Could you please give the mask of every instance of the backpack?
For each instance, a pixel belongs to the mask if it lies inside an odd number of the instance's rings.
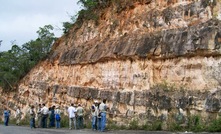
[[[55,117],[56,121],[60,121],[61,119],[60,114],[56,114]]]

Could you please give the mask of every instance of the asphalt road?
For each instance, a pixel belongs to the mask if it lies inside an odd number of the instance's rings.
[[[0,125],[0,134],[102,134],[100,133],[108,134],[189,134],[193,132],[174,132],[156,131],[145,131],[127,130],[123,130],[109,131],[103,132],[93,131],[89,129],[77,130],[70,130],[66,128],[60,129],[51,128],[49,129],[38,128],[32,129],[28,127],[20,126],[6,126]],[[209,133],[205,133],[203,134],[207,134]]]

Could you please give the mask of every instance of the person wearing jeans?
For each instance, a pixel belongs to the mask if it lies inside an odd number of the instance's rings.
[[[83,129],[84,128],[83,121],[84,110],[80,103],[79,102],[77,109],[76,108],[77,114],[77,124],[78,124],[77,128],[79,129]]]
[[[49,111],[49,109],[44,105],[46,104],[42,104],[43,106],[42,110],[41,108],[42,118],[42,128],[47,128],[47,119]]]
[[[101,115],[101,131],[103,132],[105,130],[106,124],[106,112],[102,112]]]
[[[106,113],[107,109],[106,100],[105,98],[103,101],[99,106],[99,111],[101,115],[101,130],[99,131],[103,131],[101,132],[105,131],[106,123]]]
[[[35,128],[35,115],[34,106],[32,104],[30,111],[30,126],[31,130],[33,128]]]
[[[67,111],[69,116],[69,129],[72,129],[72,124],[74,124],[74,128],[77,129],[76,126],[76,116],[75,118],[76,108],[74,106],[73,102],[70,107],[69,107]]]
[[[61,117],[61,109],[60,111],[59,106],[57,106],[55,110],[55,118],[56,124],[56,128],[60,128],[60,123],[61,119],[57,119],[56,116],[59,115],[57,116]]]
[[[4,111],[4,125],[7,126],[8,126],[9,118],[9,114],[10,114],[8,110],[6,108]]]
[[[93,105],[92,106],[91,110],[92,120],[92,130],[97,130],[98,129],[97,124],[98,110],[98,102],[99,101],[95,100]]]

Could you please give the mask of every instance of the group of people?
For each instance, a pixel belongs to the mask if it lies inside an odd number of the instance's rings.
[[[105,131],[106,125],[106,113],[108,108],[106,104],[106,100],[105,99],[101,102],[103,103],[99,103],[98,101],[94,101],[94,103],[91,108],[92,122],[92,129],[95,130],[101,131],[101,132]]]
[[[44,104],[39,104],[36,110],[33,104],[32,106],[31,106],[29,111],[30,119],[30,127],[33,128],[39,127],[43,128],[52,127],[60,128],[61,123],[61,113],[62,113],[59,106],[53,106],[49,108]],[[108,108],[106,104],[106,100],[104,99],[101,104],[97,101],[94,101],[93,105],[91,107],[92,130],[104,131],[105,130],[106,122],[106,112]],[[83,129],[84,127],[84,117],[85,111],[81,104],[75,105],[73,103],[68,107],[67,111],[69,119],[69,129]],[[5,126],[7,126],[9,121],[10,111],[6,109],[4,112],[4,122]],[[16,110],[16,125],[20,125],[21,115],[21,111],[19,107]],[[49,123],[46,123],[48,119]]]
[[[44,105],[46,104],[39,104],[38,108],[35,112],[35,108],[34,105],[32,105],[29,111],[30,117],[30,127],[33,128],[39,127],[43,128],[52,127],[60,128],[61,115],[61,111],[57,105],[57,107],[53,106],[49,108]],[[35,119],[37,120],[37,125],[35,120]],[[47,120],[49,120],[49,123],[47,123]]]
[[[106,125],[106,113],[108,108],[106,104],[106,99],[105,99],[101,102],[103,103],[99,103],[96,99],[94,102],[92,106],[91,107],[92,130],[97,130],[103,132],[105,131]],[[83,106],[82,108],[81,104],[78,104],[78,107],[74,106],[74,104],[70,104],[72,105],[68,108],[69,122],[69,129],[81,129],[84,127],[83,123],[84,111]]]
[[[7,126],[8,126],[9,120],[11,118],[9,118],[11,115],[11,111],[8,109],[6,107],[3,113],[4,121],[4,125]],[[16,125],[19,125],[20,124],[21,116],[22,113],[21,112],[20,107],[17,107],[16,111],[15,111]]]

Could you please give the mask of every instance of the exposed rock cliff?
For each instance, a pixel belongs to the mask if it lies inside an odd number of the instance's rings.
[[[182,113],[187,116],[198,114],[202,116],[207,120],[213,119],[210,115],[215,117],[220,108],[220,102],[221,90],[220,86],[221,78],[219,74],[221,71],[221,24],[220,22],[221,10],[219,1],[206,0],[198,1],[183,1],[143,0],[142,2],[133,0],[129,2],[121,1],[118,3],[109,3],[108,7],[101,8],[98,14],[99,18],[96,23],[95,21],[79,20],[67,34],[63,36],[54,44],[53,49],[50,55],[46,60],[41,62],[35,67],[31,71],[21,82],[17,93],[13,94],[7,98],[1,97],[2,101],[10,100],[9,105],[12,109],[15,105],[19,105],[25,110],[31,104],[35,104],[45,102],[49,105],[58,104],[64,107],[68,105],[72,102],[77,103],[79,102],[84,104],[85,108],[89,108],[94,99],[107,99],[110,107],[110,118],[124,123],[133,118],[141,119],[143,124],[147,121],[159,120],[166,121],[173,117],[178,112],[178,107]]]

